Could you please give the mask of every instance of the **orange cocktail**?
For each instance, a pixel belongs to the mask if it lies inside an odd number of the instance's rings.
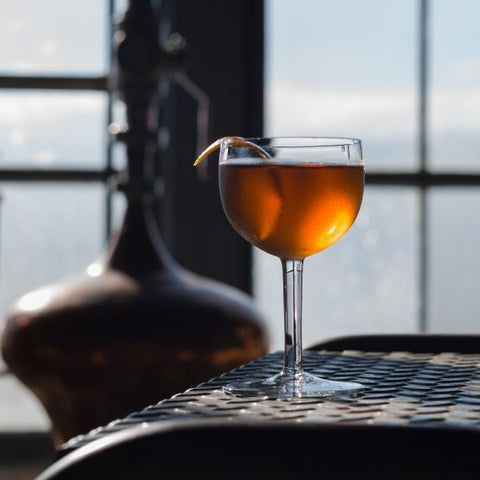
[[[277,163],[268,160],[242,159],[234,162],[220,164],[220,188],[223,207],[232,226],[248,241],[262,250],[281,258],[305,258],[330,246],[348,231],[356,217],[362,201],[364,184],[364,166],[329,165],[323,164],[291,164],[287,162]]]
[[[230,222],[240,235],[253,245],[280,258],[282,266],[284,302],[285,349],[283,369],[278,373],[260,380],[254,378],[240,379],[222,387],[230,394],[275,398],[310,397],[328,397],[334,395],[356,394],[364,388],[361,384],[322,378],[305,371],[302,366],[302,295],[304,259],[332,245],[349,230],[359,211],[364,191],[364,164],[361,141],[353,138],[292,137],[246,139],[230,135],[213,142],[197,159],[196,165],[220,147],[219,184],[223,208]]]

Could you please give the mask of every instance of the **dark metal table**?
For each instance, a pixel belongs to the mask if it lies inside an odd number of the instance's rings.
[[[246,438],[247,443],[257,441],[269,429],[270,441],[276,442],[286,431],[289,438],[301,439],[302,432],[308,432],[311,442],[321,442],[321,449],[316,450],[319,459],[323,456],[323,465],[331,456],[335,445],[349,445],[348,458],[356,458],[351,463],[359,466],[370,451],[369,465],[381,464],[386,468],[394,461],[397,471],[412,475],[412,471],[422,472],[422,478],[433,478],[425,468],[436,467],[436,478],[480,478],[480,461],[473,452],[480,448],[480,353],[439,352],[429,353],[402,351],[372,351],[352,350],[334,351],[322,349],[306,352],[304,360],[305,369],[318,375],[337,380],[358,381],[367,388],[355,398],[314,399],[304,398],[273,400],[262,398],[237,398],[224,393],[220,388],[231,380],[247,376],[260,378],[266,374],[276,373],[282,365],[282,353],[274,353],[194,388],[70,441],[61,448],[65,459],[97,445],[107,445],[112,437],[132,443],[163,425],[187,425],[191,435],[191,425],[201,426],[202,422],[223,428],[222,434],[226,442],[234,438]],[[376,449],[373,453],[362,443],[362,439]],[[406,461],[414,470],[400,470]],[[247,435],[242,437],[241,425],[247,425]],[[377,478],[369,466],[368,478]],[[378,478],[384,476],[385,470],[379,469]],[[236,433],[229,436],[229,425]],[[333,478],[367,478],[362,476]],[[351,472],[356,470],[351,466],[347,470]]]

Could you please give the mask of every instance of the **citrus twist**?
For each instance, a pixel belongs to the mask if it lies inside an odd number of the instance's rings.
[[[253,150],[259,154],[263,158],[271,158],[264,150],[254,143],[247,140],[241,137],[235,136],[227,136],[219,139],[214,142],[205,149],[197,158],[193,165],[196,166],[203,160],[216,150],[220,148],[222,144],[226,144],[228,146],[241,146],[249,148]]]

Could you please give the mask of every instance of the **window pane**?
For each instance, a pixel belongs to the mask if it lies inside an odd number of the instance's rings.
[[[430,148],[431,167],[436,170],[451,170],[455,169],[480,170],[480,162],[478,153],[480,149],[480,57],[480,31],[477,26],[480,15],[480,3],[476,0],[458,0],[454,2],[447,0],[436,0],[431,3],[432,7],[431,12],[431,89],[429,118],[431,127]]]
[[[323,252],[305,260],[304,297],[304,345],[308,346],[330,337],[363,333],[415,332],[418,328],[418,239],[417,224],[418,199],[414,189],[401,188],[367,187],[361,211],[352,229],[339,242]],[[280,349],[283,345],[283,313],[280,260],[255,249],[254,260],[254,292],[261,310],[265,312],[271,330],[272,350]]]
[[[106,72],[108,63],[105,28],[108,4],[107,0],[3,0],[0,9],[0,43],[3,47],[0,57],[0,69],[3,74],[102,74]]]
[[[416,108],[415,103],[417,2],[413,0],[397,2],[385,2],[381,0],[344,0],[332,1],[298,0],[293,8],[290,0],[269,0],[267,4],[266,60],[266,133],[271,136],[286,135],[320,135],[355,136],[362,139],[369,168],[406,170],[416,168]]]
[[[480,222],[478,214],[480,210],[480,192],[476,189],[456,189],[439,189],[432,192],[429,196],[430,217],[429,228],[430,249],[429,254],[429,281],[430,287],[428,307],[429,315],[428,330],[432,332],[467,333],[480,333],[480,324],[478,320],[480,309],[479,280],[480,268]]]
[[[112,196],[112,218],[111,229],[113,233],[120,229],[123,223],[127,207],[127,203],[126,198],[124,194],[119,192],[114,192]]]
[[[50,421],[39,401],[32,393],[12,375],[5,375],[0,377],[0,431],[5,432],[38,431],[47,431],[50,427]]]
[[[10,90],[0,92],[0,167],[25,167],[48,168],[62,167],[69,168],[103,168],[106,149],[106,121],[107,95],[101,92],[19,92]]]
[[[52,282],[58,281],[69,275],[79,272],[87,267],[100,253],[104,244],[105,220],[105,187],[100,185],[70,184],[18,184],[10,183],[1,185],[2,204],[1,208],[0,279],[0,312],[3,318],[11,303],[30,290]]]
[[[85,269],[90,263],[98,257],[104,245],[105,187],[100,185],[64,184],[21,184],[9,183],[0,185],[2,198],[0,221],[1,225],[0,262],[0,314],[4,320],[12,303],[22,295],[35,288],[62,280]],[[0,381],[0,430],[16,431],[47,430],[50,423],[38,400],[12,376],[1,376]],[[0,369],[4,368],[3,360],[0,360]]]

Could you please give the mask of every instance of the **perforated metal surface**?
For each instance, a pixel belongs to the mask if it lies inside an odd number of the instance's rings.
[[[111,433],[147,422],[157,422],[182,418],[223,418],[227,421],[240,418],[268,420],[276,422],[308,422],[355,423],[380,425],[419,426],[480,429],[480,354],[461,354],[455,353],[425,354],[402,352],[391,353],[351,351],[337,352],[319,351],[305,353],[304,364],[306,370],[317,375],[336,380],[356,381],[365,385],[366,389],[355,398],[318,399],[304,398],[272,400],[263,398],[242,398],[230,396],[221,390],[222,386],[237,378],[253,377],[260,379],[277,372],[282,366],[283,356],[281,352],[274,353],[194,388],[82,436],[74,438],[61,448],[63,454]]]

